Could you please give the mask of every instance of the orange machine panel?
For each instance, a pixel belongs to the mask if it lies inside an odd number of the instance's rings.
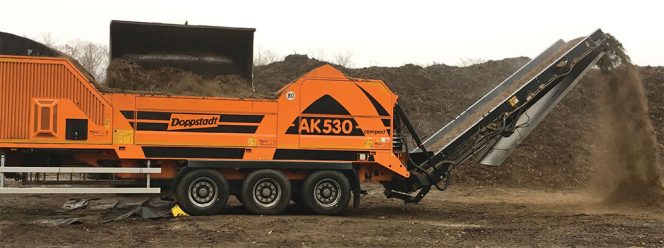
[[[136,98],[135,121],[135,143],[141,145],[197,146],[214,147],[274,147],[276,143],[276,117],[277,111],[275,102],[255,100],[225,99],[177,98],[153,96],[140,96]]]
[[[0,141],[6,142],[57,143],[68,143],[77,142],[103,144],[111,144],[110,126],[111,118],[111,107],[86,78],[65,58],[43,58],[12,56],[1,56],[0,61],[0,104]],[[75,119],[88,123],[86,133],[71,134],[76,131],[69,130],[70,137],[74,138],[67,139],[67,122],[75,123],[69,119]]]
[[[280,93],[279,102],[279,125],[278,132],[279,148],[325,149],[344,150],[392,150],[392,136],[391,131],[393,106],[396,102],[396,96],[380,81],[361,80],[348,78],[330,65],[325,65],[314,70],[292,83],[284,87]]]
[[[300,147],[317,148],[364,149],[391,149],[389,125],[391,118],[392,108],[383,106],[393,106],[389,95],[380,97],[383,103],[379,102],[376,98],[368,93],[359,83],[347,80],[332,81],[331,80],[305,80],[301,87],[303,93],[300,100],[301,106],[301,113],[299,122],[300,142]],[[361,82],[366,85],[369,82]]]
[[[100,93],[67,59],[6,56],[0,56],[0,125],[0,147],[13,148],[70,149],[95,149],[114,152],[118,159],[125,161],[148,159],[163,160],[243,160],[308,161],[338,161],[376,163],[400,175],[408,176],[408,172],[393,152],[392,113],[397,98],[382,81],[349,78],[330,65],[321,66],[282,88],[275,99],[254,99],[172,96],[116,93]],[[95,164],[94,159],[87,159],[88,163]]]

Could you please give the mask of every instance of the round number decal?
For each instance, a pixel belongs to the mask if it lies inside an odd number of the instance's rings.
[[[289,91],[289,93],[288,91],[286,95],[287,99],[288,100],[294,100],[295,98],[295,92],[291,91]]]

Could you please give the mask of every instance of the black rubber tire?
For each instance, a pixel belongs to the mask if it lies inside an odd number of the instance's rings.
[[[290,203],[292,191],[290,182],[282,172],[275,170],[265,169],[255,171],[248,175],[242,183],[241,192],[242,203],[243,203],[246,209],[255,214],[270,215],[280,214]],[[260,184],[272,184],[277,190],[270,192],[276,195],[270,195],[276,199],[272,202],[261,203],[255,194],[256,188]]]
[[[337,171],[318,171],[309,175],[303,182],[301,192],[301,203],[314,213],[324,215],[336,215],[343,211],[349,204],[351,197],[351,188],[349,180],[341,173]],[[319,183],[327,183],[329,186],[333,186],[337,192],[336,195],[327,198],[333,200],[329,203],[325,204],[318,200],[316,196],[316,188]],[[318,192],[322,196],[323,198],[322,192]]]
[[[219,171],[206,169],[195,169],[187,172],[178,182],[176,188],[176,196],[178,204],[184,211],[190,215],[198,216],[203,215],[213,215],[221,213],[228,201],[230,189],[228,182]],[[196,185],[196,184],[207,183],[204,187],[208,189],[214,189],[207,192],[214,192],[210,200],[203,203],[197,203],[190,195]]]

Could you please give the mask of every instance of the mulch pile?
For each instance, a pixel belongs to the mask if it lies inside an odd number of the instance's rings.
[[[171,67],[162,67],[151,69],[144,68],[138,63],[132,60],[126,59],[115,59],[110,64],[107,70],[106,87],[115,92],[122,91],[172,95],[201,96],[231,97],[250,98],[257,98],[264,97],[252,90],[250,81],[238,75],[219,75],[212,78],[206,78],[188,71],[182,69]]]
[[[586,185],[596,172],[591,156],[599,119],[599,87],[606,83],[599,70],[592,70],[586,76],[514,152],[501,167],[491,167],[478,165],[475,161],[469,161],[455,170],[453,181],[481,185],[494,185],[537,188],[571,189]],[[350,77],[384,80],[399,97],[399,101],[420,135],[429,135],[451,120],[503,80],[529,61],[525,56],[482,63],[466,67],[461,67],[438,64],[424,67],[410,64],[399,67],[374,67],[351,69],[338,67]],[[285,84],[325,63],[317,60],[308,58],[304,55],[290,55],[285,60],[255,68],[254,83],[258,92],[275,92]],[[664,67],[638,67],[647,93],[651,116],[658,137],[660,154],[664,154],[664,93]]]

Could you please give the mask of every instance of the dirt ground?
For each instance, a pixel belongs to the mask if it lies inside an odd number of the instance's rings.
[[[369,191],[360,208],[347,210],[343,216],[317,216],[308,214],[296,205],[291,205],[286,214],[278,216],[264,216],[250,215],[233,199],[226,215],[203,217],[183,217],[154,220],[131,218],[105,224],[98,224],[92,221],[70,226],[51,227],[30,223],[36,220],[53,216],[65,200],[77,196],[67,195],[35,196],[25,195],[5,195],[0,202],[0,246],[15,247],[56,246],[95,246],[99,245],[119,247],[147,246],[152,247],[174,246],[271,247],[337,247],[354,246],[378,247],[485,246],[617,246],[664,247],[664,208],[608,207],[601,204],[599,199],[591,194],[578,191],[547,191],[511,188],[500,188],[456,185],[444,192],[432,192],[418,205],[405,205],[397,200],[385,199],[378,185],[364,185]]]

